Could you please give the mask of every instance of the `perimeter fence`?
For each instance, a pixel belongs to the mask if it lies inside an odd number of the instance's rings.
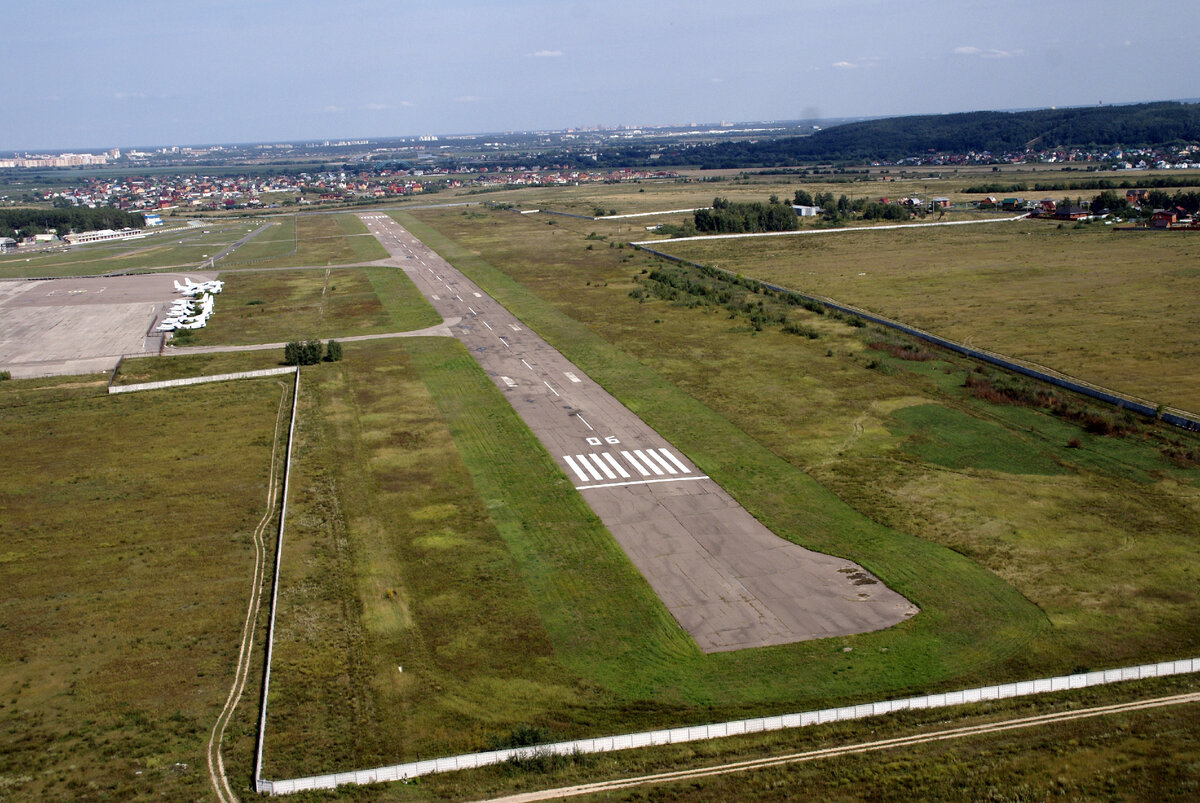
[[[807,712],[667,729],[452,756],[368,769],[274,781],[256,778],[256,792],[278,795],[316,789],[332,789],[339,786],[401,781],[423,775],[475,768],[546,754],[566,755],[607,752],[634,748],[665,745],[788,729],[832,722],[853,720],[902,711],[939,708],[1091,687],[1128,681],[1200,672],[1200,657],[1138,666],[1073,674],[886,701],[824,709]]]

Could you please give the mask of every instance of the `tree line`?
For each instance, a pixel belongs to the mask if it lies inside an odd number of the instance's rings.
[[[72,231],[89,231],[103,229],[141,228],[145,226],[145,219],[141,213],[132,213],[105,207],[90,208],[85,207],[44,209],[16,208],[0,209],[0,236],[16,238],[18,234],[23,237],[46,233],[50,229],[54,229],[60,237]]]
[[[733,202],[719,197],[715,198],[711,209],[701,209],[694,212],[694,224],[697,231],[704,234],[745,233],[791,231],[799,228],[798,218],[791,206],[783,203],[773,195],[768,203],[752,202]]]

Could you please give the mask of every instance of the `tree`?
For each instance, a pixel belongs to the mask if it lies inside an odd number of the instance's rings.
[[[813,196],[807,191],[803,189],[799,189],[795,191],[794,200],[794,204],[800,206],[814,206]]]
[[[341,360],[343,355],[342,345],[336,341],[331,339],[326,344],[324,360],[328,362],[332,362]]]

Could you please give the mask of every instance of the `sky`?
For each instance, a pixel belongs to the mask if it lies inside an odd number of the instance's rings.
[[[1196,97],[1200,64],[1200,2],[1146,7],[1117,0],[930,0],[910,4],[891,0],[611,0],[584,3],[570,0],[127,0],[116,3],[74,0],[41,0],[6,29],[0,60],[7,91],[0,117],[0,156],[19,151],[377,138],[627,125],[640,126],[917,114],[1138,102]]]

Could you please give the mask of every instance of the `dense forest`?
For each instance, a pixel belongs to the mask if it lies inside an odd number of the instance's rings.
[[[60,237],[72,231],[89,231],[103,229],[142,228],[146,224],[142,214],[126,212],[106,207],[91,208],[83,207],[44,209],[16,208],[0,209],[0,237],[30,236],[44,233],[53,228]]]

